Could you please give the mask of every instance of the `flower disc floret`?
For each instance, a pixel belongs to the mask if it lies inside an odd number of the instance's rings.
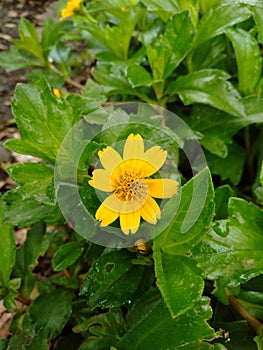
[[[141,217],[150,224],[156,224],[161,215],[160,207],[153,198],[170,198],[177,192],[178,182],[171,179],[151,179],[150,177],[158,171],[163,165],[168,154],[158,146],[152,147],[145,152],[143,138],[139,135],[130,134],[125,143],[123,153],[123,157],[115,150],[111,147],[107,147],[98,153],[102,165],[105,169],[95,169],[93,172],[93,178],[89,182],[90,185],[99,190],[110,193],[100,206],[95,215],[96,219],[100,221],[102,226],[108,226],[118,218],[120,218],[120,226],[124,234],[136,233],[140,225],[140,219]]]

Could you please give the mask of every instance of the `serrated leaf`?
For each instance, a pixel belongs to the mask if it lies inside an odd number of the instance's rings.
[[[16,39],[12,42],[19,48],[29,52],[38,58],[42,64],[43,65],[45,65],[45,60],[43,56],[43,53],[41,45],[38,38],[38,33],[36,29],[30,21],[25,18],[20,19],[19,27],[19,31],[20,39]]]
[[[118,341],[123,334],[125,330],[125,323],[122,311],[119,309],[113,309],[108,312],[92,317],[89,319],[84,321],[81,325],[74,327],[74,331],[76,332],[88,330],[90,334],[82,344],[80,349],[82,350],[105,349],[109,349],[111,345],[116,345]]]
[[[259,6],[254,6],[252,7],[253,15],[254,19],[257,26],[258,36],[259,41],[262,43],[263,43],[263,8]]]
[[[188,67],[193,71],[197,71],[202,69],[213,68],[217,66],[226,56],[225,50],[226,48],[226,38],[222,35],[211,39],[203,43],[194,49],[192,55],[191,62]]]
[[[177,67],[190,49],[194,38],[194,29],[191,18],[187,10],[175,15],[168,21],[165,32],[162,36],[158,37],[154,43],[147,45],[147,53],[154,79],[158,82],[165,80]]]
[[[43,49],[43,54],[45,58],[46,59],[47,59],[50,52],[51,47],[57,43],[63,36],[64,35],[71,30],[72,30],[72,22],[70,21],[62,21],[55,23],[51,18],[47,18],[43,25],[41,45]]]
[[[136,324],[128,330],[126,334],[122,337],[117,345],[117,348],[128,350],[149,350],[154,349],[163,350],[170,349],[177,350],[181,349],[190,350],[196,349],[201,350],[209,350],[214,348],[213,346],[204,341],[212,338],[215,334],[205,321],[211,317],[211,311],[209,307],[207,298],[203,298],[194,306],[182,315],[174,319],[172,319],[169,312],[161,299],[157,300],[147,311],[142,317],[138,319]]]
[[[220,5],[210,8],[210,10],[206,12],[201,21],[198,30],[197,35],[196,44],[199,45],[212,38],[223,33],[225,28],[229,27],[246,20],[252,15],[251,11],[248,6],[244,6],[243,4],[228,2],[230,3],[223,3]]]
[[[146,69],[141,66],[137,65],[129,65],[127,71],[127,78],[132,86],[136,88],[136,87],[141,86],[150,86],[152,83],[152,78],[150,74]]]
[[[103,45],[120,59],[125,61],[128,57],[128,53],[131,39],[137,22],[137,14],[131,6],[127,12],[122,12],[122,16],[119,20],[118,25],[100,24],[89,21],[84,22],[82,16],[80,19],[76,18],[75,21],[80,28],[88,31],[94,37]]]
[[[235,321],[230,322],[225,321],[221,321],[213,322],[212,325],[216,329],[222,329],[225,331],[226,339],[220,338],[216,341],[226,345],[228,350],[236,350],[234,349],[243,350],[256,350],[256,347],[253,341],[254,333],[252,329],[248,327],[247,322],[243,321]],[[229,335],[228,337],[227,339],[227,335]]]
[[[47,223],[52,224],[64,223],[64,219],[58,206],[56,205],[47,205],[39,202],[33,199],[29,199],[23,200],[18,193],[12,192],[12,201],[5,206],[4,217],[5,220],[10,223],[14,226],[22,227],[26,227],[39,221],[43,221]]]
[[[236,57],[238,69],[238,84],[239,90],[242,94],[247,95],[251,95],[255,92],[257,84],[261,76],[262,66],[262,61],[260,49],[256,40],[250,33],[243,30],[239,28],[235,29],[229,28],[225,32],[229,39],[230,39],[234,49]]]
[[[240,101],[240,97],[238,93],[234,88],[231,83],[227,81],[230,77],[225,71],[214,69],[207,69],[194,72],[184,76],[180,76],[175,82],[171,83],[166,92],[169,94],[178,94],[186,106],[193,103],[200,103],[207,104],[224,111],[235,116],[245,116],[244,107]]]
[[[224,158],[220,158],[215,156],[208,153],[206,155],[207,163],[210,169],[212,174],[219,175],[223,181],[224,180],[229,179],[236,186],[240,181],[243,174],[243,170],[246,158],[245,149],[236,143],[232,143],[232,144],[228,146],[228,155]]]
[[[59,271],[64,269],[73,264],[81,255],[83,250],[83,245],[79,242],[70,242],[68,243],[63,245],[59,247],[59,248],[56,252],[53,257],[52,266],[55,271]]]
[[[35,163],[29,162],[27,163],[17,164],[11,165],[7,167],[7,171],[11,178],[13,178],[20,186],[12,190],[7,192],[5,197],[5,201],[9,202],[9,197],[12,203],[12,197],[13,193],[18,194],[23,199],[29,199],[33,198],[40,202],[52,202],[51,198],[48,197],[48,187],[52,187],[53,183],[53,170],[40,163]]]
[[[193,247],[204,237],[206,230],[209,229],[214,211],[213,198],[214,200],[214,191],[211,176],[207,167],[199,173],[185,184],[180,190],[178,194],[171,198],[169,202],[164,206],[161,219],[159,221],[159,228],[164,227],[164,231],[155,239],[156,250],[162,248],[163,253],[167,254],[176,255],[184,254]],[[171,221],[170,215],[172,209],[175,214]],[[167,226],[167,221],[170,217],[169,226]]]
[[[81,289],[81,295],[87,295],[89,298],[89,303],[92,307],[99,306],[104,308],[109,307],[117,307],[130,302],[137,289],[138,288],[142,278],[144,270],[143,266],[133,265],[131,261],[134,256],[126,251],[117,251],[102,255],[97,260],[89,271],[86,278],[83,282]]]
[[[34,302],[29,311],[29,313],[36,329],[39,330],[41,329],[43,333],[50,339],[57,337],[61,332],[63,328],[68,320],[71,314],[71,294],[65,290],[61,289],[58,289],[48,294],[43,294],[38,297]]]
[[[242,117],[235,117],[226,113],[222,111],[217,110],[208,106],[199,105],[195,105],[192,109],[190,117],[184,118],[184,120],[189,126],[193,130],[201,134],[199,140],[200,143],[211,153],[223,158],[227,157],[228,151],[228,147],[232,142],[232,138],[235,133],[242,128],[248,125],[256,119],[250,115],[246,118]],[[220,138],[217,136],[220,135]]]
[[[3,215],[4,203],[0,197],[0,252],[1,250],[0,259],[0,284],[3,284],[5,287],[8,283],[9,277],[11,273],[13,266],[15,262],[16,248],[13,230],[12,226],[8,223],[4,223],[3,219]]]
[[[11,139],[6,142],[5,146],[10,149],[19,153],[32,155],[43,159],[50,163],[55,163],[56,158],[59,147],[65,136],[75,123],[79,117],[74,111],[72,107],[65,101],[61,99],[57,99],[52,93],[48,85],[44,82],[41,89],[36,87],[24,84],[17,84],[12,108],[21,136],[19,140]]]
[[[155,262],[155,268],[157,279],[157,284],[172,316],[176,317],[192,307],[195,303],[201,297],[204,285],[203,279],[195,265],[197,265],[187,255],[192,248],[202,239],[211,224],[212,216],[214,212],[213,202],[213,187],[207,168],[184,185],[181,190],[181,201],[174,218],[171,223],[154,241],[153,251],[154,251],[153,257]],[[194,188],[200,191],[198,196],[199,207],[201,210],[197,214],[196,209],[197,204],[191,202],[196,193],[193,195]],[[164,221],[165,219],[167,207],[164,207],[163,213]],[[203,197],[205,201],[201,205],[200,198]],[[177,206],[172,206],[168,211]]]
[[[14,71],[20,69],[26,68],[28,67],[41,66],[41,64],[38,59],[31,54],[24,50],[20,49],[17,47],[12,45],[9,51],[7,52],[1,52],[0,55],[0,66],[2,67],[8,72]]]
[[[147,10],[156,14],[166,22],[167,21],[169,17],[178,12],[181,10],[177,0],[164,0],[160,2],[161,1],[155,0],[141,0],[145,7],[146,5]]]
[[[200,4],[200,9],[201,7],[202,13],[203,13],[207,12],[212,6],[220,2],[220,0],[199,0]]]
[[[212,231],[206,236],[202,243],[194,248],[193,253],[193,258],[199,262],[197,265],[203,269],[205,277],[212,280],[217,280],[223,288],[237,286],[262,273],[263,273],[263,258],[262,254],[263,244],[262,228],[263,224],[263,213],[257,206],[242,199],[234,198],[230,198],[229,203],[229,219],[228,226],[229,234],[225,237],[220,236]]]
[[[17,335],[13,335],[10,339],[8,346],[8,350],[15,350],[19,349],[32,350],[38,349],[39,350],[48,350],[49,348],[48,339],[44,336],[42,332],[40,332],[37,334],[31,335],[33,334],[24,334],[23,332]]]
[[[125,94],[138,97],[142,99],[147,101],[148,98],[145,89],[139,86],[137,87],[133,87],[131,82],[127,79],[127,68],[125,65],[124,69],[121,65],[117,65],[109,63],[99,63],[93,73],[95,80],[99,83],[103,85],[107,88],[107,95],[109,96],[119,94]]]

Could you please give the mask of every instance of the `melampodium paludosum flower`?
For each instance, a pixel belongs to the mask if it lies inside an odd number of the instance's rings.
[[[161,215],[160,209],[154,198],[170,198],[177,192],[178,182],[171,179],[153,179],[149,177],[155,174],[163,165],[167,156],[167,152],[163,150],[158,146],[154,146],[144,152],[144,141],[140,135],[130,134],[125,143],[123,151],[123,158],[113,147],[107,147],[98,153],[102,165],[105,169],[95,169],[92,174],[92,178],[89,182],[90,185],[99,190],[110,193],[102,203],[96,212],[95,217],[101,222],[101,226],[107,226],[114,222],[116,219],[120,218],[120,227],[124,234],[136,233],[140,225],[141,216],[147,222],[151,224],[156,224]]]
[[[76,9],[77,11],[80,7],[81,3],[82,0],[71,0],[69,1],[68,1],[65,8],[61,10],[61,17],[60,19],[62,20],[69,17],[73,16],[75,12]]]

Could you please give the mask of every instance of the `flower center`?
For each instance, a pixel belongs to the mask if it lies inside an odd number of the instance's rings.
[[[138,177],[138,175],[133,174],[125,172],[119,177],[119,178],[114,187],[114,193],[117,198],[122,201],[126,201],[135,200],[141,201],[145,200],[146,197],[148,193],[148,187],[144,179]]]

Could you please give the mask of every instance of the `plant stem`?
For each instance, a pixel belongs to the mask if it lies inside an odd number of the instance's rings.
[[[32,303],[30,301],[21,296],[17,296],[16,298],[15,296],[15,299],[24,305],[30,306],[29,305]]]
[[[251,327],[255,330],[258,335],[262,338],[263,334],[263,324],[259,321],[244,308],[239,302],[232,294],[228,294],[228,299],[231,306],[245,319],[250,326]]]
[[[80,84],[74,81],[69,77],[65,77],[63,73],[56,67],[51,63],[50,63],[48,67],[49,69],[63,77],[64,77],[65,81],[69,84],[79,89],[81,89],[85,88],[85,85]]]
[[[253,158],[251,150],[250,130],[249,127],[249,126],[247,126],[244,130],[244,138],[245,142],[246,154],[248,168],[250,180],[252,182],[254,179],[254,173]]]

